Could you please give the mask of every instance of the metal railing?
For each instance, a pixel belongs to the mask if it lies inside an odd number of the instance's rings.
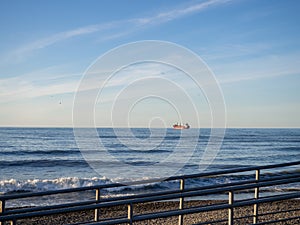
[[[101,198],[101,194],[104,189],[126,186],[125,184],[120,184],[116,183],[93,186],[31,193],[26,193],[0,196],[0,223],[7,222],[14,225],[19,220],[34,217],[48,216],[58,214],[88,210],[95,210],[94,221],[87,221],[86,224],[95,224],[99,225],[110,224],[119,224],[121,223],[132,224],[139,221],[178,216],[178,225],[184,224],[184,215],[221,210],[228,210],[227,219],[198,223],[199,224],[209,224],[225,222],[231,225],[237,220],[252,217],[253,224],[267,224],[275,221],[260,222],[259,217],[277,213],[275,212],[263,213],[259,214],[259,205],[265,203],[300,198],[300,192],[296,191],[286,194],[271,196],[260,197],[260,192],[261,188],[270,186],[288,184],[300,182],[300,172],[287,173],[266,178],[262,178],[261,170],[263,170],[287,167],[300,165],[300,161],[294,162],[272,165],[248,167],[232,169],[181,176],[175,176],[168,178],[163,181],[156,179],[136,182],[128,184],[132,186],[142,184],[148,184],[158,182],[179,181],[179,189],[119,197]],[[28,198],[54,195],[81,192],[95,190],[95,200],[82,201],[44,206],[38,206],[27,208],[11,209],[7,210],[6,205],[7,201]],[[229,174],[243,173],[244,172],[255,172],[255,179],[244,180],[236,182],[189,188],[185,188],[186,180],[191,179],[219,176],[225,176]],[[135,215],[134,208],[137,204],[153,202],[175,200],[179,200],[178,209],[144,214],[139,214]],[[185,208],[185,198],[219,194],[224,194],[228,194],[228,202],[219,204]],[[108,207],[127,205],[127,217],[103,219],[100,218],[100,209]],[[235,217],[234,212],[236,208],[248,206],[253,207],[253,214],[249,216]],[[246,190],[254,190],[254,194],[253,198],[244,200],[235,200],[235,194]],[[281,219],[281,221],[300,219],[300,214],[297,216]],[[300,211],[300,209],[287,210],[290,211]]]

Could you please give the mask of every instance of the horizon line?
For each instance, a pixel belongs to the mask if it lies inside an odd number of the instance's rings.
[[[122,126],[118,127],[102,126],[93,127],[83,126],[78,127],[66,126],[28,126],[12,125],[8,126],[4,125],[0,125],[0,128],[49,128],[47,129],[51,128],[55,129],[56,128],[67,128],[72,129],[76,128],[85,129],[97,128],[95,129],[108,128],[117,129],[121,128],[140,129],[173,129],[173,127],[172,126],[168,127],[151,127],[153,128],[138,126],[140,127],[128,127]],[[300,129],[300,127],[284,127],[286,126],[279,127],[281,126],[275,127],[277,126],[271,127],[247,127],[230,126],[226,127],[214,127],[216,128],[208,127],[191,127],[188,129]]]

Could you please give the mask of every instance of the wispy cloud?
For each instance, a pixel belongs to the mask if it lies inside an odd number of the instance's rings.
[[[78,91],[87,92],[90,91],[103,89],[102,92],[104,91],[104,96],[109,93],[123,89],[138,82],[142,84],[137,91],[143,91],[147,87],[147,83],[141,81],[157,79],[158,80],[166,80],[167,79],[174,82],[178,82],[183,86],[182,78],[183,74],[178,70],[159,63],[143,64],[137,64],[121,70],[114,74],[108,79],[106,78],[114,71],[102,71],[104,70],[89,71],[85,75],[84,81],[79,90],[78,90],[80,81],[83,74],[62,74],[57,72],[57,68],[53,67],[48,68],[20,76],[11,78],[0,79],[0,103],[4,103],[45,96],[62,95],[68,93],[74,93]],[[172,92],[168,89],[163,89],[162,87],[161,91]]]
[[[78,85],[79,79],[81,76],[81,74],[63,74],[57,72],[57,68],[53,67],[49,67],[42,70],[35,71],[30,73],[15,77],[0,79],[0,103],[4,103],[14,101],[50,95],[55,95],[75,92]]]
[[[289,69],[291,70],[273,71],[255,71],[252,73],[242,73],[238,75],[228,76],[229,77],[219,79],[219,82],[222,84],[234,83],[238,82],[254,80],[268,79],[271,78],[283,76],[289,76],[293,75],[298,74],[300,73],[300,70],[294,69]]]
[[[119,26],[119,22],[110,22],[112,23],[107,23],[95,25],[91,25],[61,32],[53,34],[48,37],[42,38],[30,43],[28,43],[12,51],[11,52],[8,57],[10,61],[13,58],[18,60],[22,59],[28,55],[29,54],[37,50],[43,49],[50,46],[55,44],[78,36],[82,36],[86,35],[105,30],[108,30],[114,27]]]
[[[254,43],[232,44],[227,44],[227,43],[222,45],[216,46],[211,46],[206,48],[202,50],[202,57],[205,59],[209,61],[218,61],[216,62],[240,59],[242,57],[251,57],[259,55],[263,52],[268,54],[268,51],[272,50],[273,45],[270,43]]]
[[[204,10],[210,7],[226,3],[232,1],[230,0],[209,0],[207,1],[203,1],[203,2],[175,9],[169,11],[161,12],[155,15],[149,17],[139,18],[133,19],[132,21],[136,22],[141,25],[156,24],[160,24],[177,19],[181,17],[187,16]]]
[[[38,49],[44,48],[50,45],[54,44],[58,42],[63,41],[70,38],[87,34],[93,33],[99,30],[101,28],[98,26],[86,26],[88,27],[84,27],[76,29],[63,32],[55,34],[49,37],[39,40],[28,45],[23,48],[20,49],[20,51],[22,51]]]
[[[36,51],[41,50],[61,42],[66,41],[72,38],[84,36],[99,32],[103,32],[101,39],[103,41],[123,37],[137,31],[142,27],[144,29],[148,27],[163,24],[187,16],[194,14],[209,8],[229,2],[231,0],[206,0],[199,3],[186,4],[175,7],[171,10],[155,13],[147,17],[132,18],[104,23],[85,26],[60,32],[24,45],[10,52],[10,53],[7,57],[8,60],[15,59],[23,60],[29,55]],[[3,102],[12,101],[25,98],[30,98],[48,95],[62,94],[76,91],[79,80],[79,76],[61,75],[55,71],[47,68],[42,71],[37,71],[22,75],[17,77],[0,80],[0,85],[1,89],[0,96],[0,101]]]
[[[0,103],[3,103],[33,98],[44,96],[60,95],[68,93],[74,93],[78,85],[78,82],[74,81],[55,83],[50,84],[46,85],[37,85],[29,81],[20,80],[16,79],[10,80],[2,81],[0,86],[1,90],[0,95]]]
[[[265,79],[269,79],[275,77],[287,76],[291,76],[300,74],[300,68],[297,66],[300,58],[300,53],[290,53],[292,54],[278,55],[268,55],[252,58],[240,59],[239,61],[231,62],[224,63],[219,65],[217,71],[215,70],[220,83],[224,84],[229,83],[233,83],[245,81]]]
[[[208,0],[200,3],[187,5],[176,8],[168,11],[160,12],[150,16],[146,17],[132,18],[123,20],[104,23],[93,25],[89,25],[53,34],[48,37],[37,40],[20,47],[11,52],[10,58],[15,58],[22,59],[28,54],[34,51],[42,49],[63,41],[67,40],[71,38],[82,36],[102,31],[109,30],[107,31],[114,30],[114,34],[110,33],[108,35],[104,35],[101,40],[105,40],[117,38],[128,35],[131,32],[136,32],[137,28],[156,25],[162,24],[186,16],[202,11],[208,8],[229,2],[230,0]]]

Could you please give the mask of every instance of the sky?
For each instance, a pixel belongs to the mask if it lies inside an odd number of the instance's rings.
[[[88,0],[44,1],[30,0],[26,1],[0,0],[0,126],[43,127],[73,127],[73,104],[81,80],[93,63],[107,52],[121,45],[146,40],[157,40],[182,46],[198,55],[212,72],[223,94],[226,111],[226,127],[300,127],[300,25],[300,2],[295,0],[277,1],[245,0],[137,1],[108,1]],[[168,127],[175,122],[189,122],[192,127],[199,127],[195,120],[200,119],[201,127],[209,127],[211,123],[210,101],[202,90],[196,90],[183,72],[173,66],[148,62],[130,66],[118,71],[95,104],[96,126],[126,126],[143,127],[147,126]],[[176,89],[189,93],[191,104],[177,92]],[[143,93],[148,96],[134,102],[128,100]],[[198,118],[191,113],[192,109],[198,112]],[[133,84],[129,83],[132,78],[139,80]],[[112,93],[121,98],[109,98]],[[180,117],[176,108],[182,108]]]

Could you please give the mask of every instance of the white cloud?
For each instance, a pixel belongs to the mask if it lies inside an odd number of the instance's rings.
[[[79,80],[80,74],[53,74],[50,69],[46,69],[41,71],[36,71],[30,74],[23,75],[21,76],[3,79],[0,79],[0,103],[4,103],[30,98],[32,98],[49,95],[53,95],[69,93],[76,91],[78,84]]]
[[[19,59],[23,59],[29,54],[34,51],[48,47],[55,44],[78,36],[82,36],[102,31],[108,31],[111,33],[102,35],[101,40],[105,40],[117,38],[128,35],[130,32],[135,32],[137,28],[144,27],[148,25],[157,25],[171,21],[181,17],[196,13],[206,9],[210,7],[226,3],[232,0],[208,0],[203,2],[196,4],[189,5],[179,8],[168,11],[158,13],[152,16],[129,19],[98,24],[94,25],[90,25],[78,28],[57,33],[45,38],[40,39],[33,42],[20,47],[10,52],[5,61],[9,61]],[[110,31],[114,29],[116,29],[113,34]]]
[[[40,96],[53,95],[61,94],[70,93],[74,92],[77,88],[78,82],[72,81],[74,82],[67,82],[59,84],[52,84],[45,86],[36,86],[28,81],[24,81],[16,79],[11,81],[2,82],[0,86],[1,87],[0,98],[0,102],[2,103],[14,101],[22,99],[40,97]]]
[[[242,44],[224,44],[220,46],[211,46],[208,48],[200,50],[203,54],[202,53],[202,57],[210,61],[210,60],[214,60],[220,62],[221,60],[221,62],[225,60],[239,59],[242,57],[247,57],[257,55],[262,53],[268,51],[272,50],[273,46],[271,43],[244,43]]]
[[[230,76],[226,78],[219,79],[219,82],[222,84],[239,82],[244,81],[257,80],[261,79],[265,79],[282,76],[286,76],[296,74],[300,74],[300,70],[288,70],[284,71],[257,71],[250,73],[241,73],[240,75]]]
[[[110,23],[107,23],[95,25],[91,25],[61,32],[48,36],[50,37],[43,38],[27,44],[18,48],[14,50],[9,54],[7,58],[8,59],[7,61],[12,59],[19,60],[23,59],[25,57],[32,52],[37,50],[42,49],[55,44],[69,39],[74,37],[81,36],[98,32],[102,30],[106,30],[114,27],[118,25],[118,23],[114,22]]]
[[[224,63],[224,64],[220,63],[216,72],[219,82],[224,84],[227,83],[232,83],[251,80],[268,79],[275,77],[283,76],[300,75],[300,67],[299,69],[298,64],[300,57],[300,53],[293,53],[295,54],[277,55],[266,55],[258,57],[253,58],[241,59],[237,61]]]
[[[82,36],[106,30],[110,32],[107,36],[103,35],[102,40],[117,38],[128,34],[141,26],[146,26],[157,25],[171,21],[188,15],[193,14],[214,6],[228,2],[228,0],[207,0],[196,4],[195,3],[179,7],[168,11],[160,12],[151,16],[117,21],[112,21],[112,22],[86,26],[57,33],[25,45],[11,52],[8,58],[22,59],[31,53],[37,50],[46,48],[57,43],[76,37]],[[0,102],[6,102],[26,98],[30,98],[48,95],[62,94],[76,91],[80,78],[81,74],[62,74],[51,68],[45,68],[45,69],[25,74],[17,77],[0,80]],[[113,81],[110,85],[113,86],[121,85],[132,79],[125,75],[122,79]],[[90,82],[91,86],[85,88],[84,90],[88,90],[99,87],[94,86],[99,81],[99,77],[95,76],[96,81]]]
[[[191,5],[185,7],[179,8],[172,10],[159,13],[150,17],[138,18],[131,20],[133,21],[140,25],[157,24],[159,24],[174,20],[184,16],[199,12],[213,6],[226,3],[232,0],[207,0],[209,1],[204,1],[200,3]]]

